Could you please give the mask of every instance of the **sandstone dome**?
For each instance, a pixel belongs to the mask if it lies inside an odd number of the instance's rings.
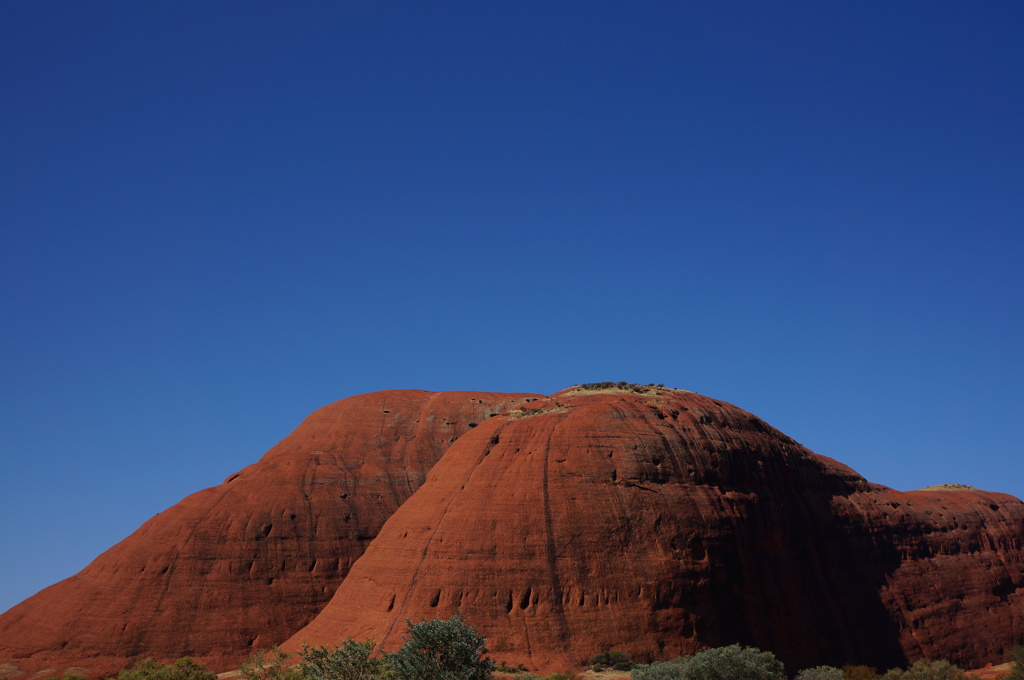
[[[602,386],[598,389],[571,388],[552,395],[397,390],[352,397],[320,409],[253,465],[159,514],[81,571],[0,615],[0,659],[26,671],[75,667],[105,675],[147,656],[166,661],[187,654],[220,671],[235,667],[254,650],[372,638],[384,648],[397,648],[408,621],[448,616],[458,610],[487,637],[494,658],[547,672],[572,668],[602,649],[624,649],[640,660],[664,658],[737,641],[774,651],[793,669],[824,663],[860,663],[886,668],[922,658],[946,658],[968,668],[1001,658],[1004,649],[1024,638],[1024,502],[1004,494],[949,487],[903,493],[872,483],[837,461],[815,454],[750,413],[716,399],[663,387]]]

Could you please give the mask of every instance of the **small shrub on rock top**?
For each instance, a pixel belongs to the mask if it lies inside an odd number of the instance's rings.
[[[705,650],[697,654],[681,669],[681,680],[786,680],[784,665],[770,652],[762,651],[753,647],[744,648],[737,644]]]
[[[796,680],[844,680],[844,674],[842,670],[831,666],[824,665],[802,670],[796,675]]]

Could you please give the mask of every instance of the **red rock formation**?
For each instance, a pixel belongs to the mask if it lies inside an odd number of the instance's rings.
[[[639,658],[662,658],[737,641],[775,651],[792,670],[823,663],[855,663],[887,668],[923,657],[947,658],[967,668],[1000,658],[1001,650],[1024,636],[1024,503],[1004,494],[956,490],[901,493],[867,482],[848,467],[806,449],[752,415],[730,405],[690,393],[659,389],[656,394],[562,392],[515,415],[492,418],[459,439],[432,469],[425,484],[391,517],[320,614],[285,644],[338,643],[348,637],[376,639],[385,648],[398,647],[407,620],[450,616],[457,608],[487,638],[494,657],[545,671],[575,666],[603,649],[625,649]]]
[[[353,397],[319,410],[257,463],[155,517],[76,576],[52,586],[0,616],[0,672],[10,660],[26,671],[79,666],[106,674],[145,656],[168,660],[190,653],[220,670],[293,634],[288,646],[372,637],[392,649],[405,631],[405,620],[449,616],[458,608],[488,638],[495,657],[547,671],[574,666],[597,651],[616,647],[651,660],[737,641],[775,651],[794,669],[823,663],[862,663],[885,668],[924,657],[947,658],[967,668],[1000,659],[1002,649],[1024,636],[1024,504],[1009,496],[969,490],[929,490],[901,493],[868,482],[847,467],[811,452],[741,409],[696,394],[674,391],[581,393],[570,390],[539,401],[528,395],[395,391]]]
[[[170,660],[186,654],[201,658],[217,670],[235,667],[255,648],[268,648],[286,639],[319,611],[386,520],[422,483],[429,469],[456,438],[493,415],[522,404],[535,395],[458,392],[435,393],[409,390],[380,392],[342,400],[317,411],[256,463],[229,477],[222,485],[194,494],[149,521],[78,574],[44,590],[0,616],[0,662],[12,661],[23,670],[56,669],[79,664],[96,673],[111,673],[142,657]]]

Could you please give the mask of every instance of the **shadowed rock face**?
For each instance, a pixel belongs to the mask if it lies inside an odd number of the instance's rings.
[[[286,643],[286,648],[370,637],[389,649],[399,646],[408,620],[449,616],[457,609],[488,639],[494,658],[546,671],[568,668],[603,649],[624,649],[641,659],[664,658],[737,641],[775,651],[792,670],[824,663],[860,663],[886,668],[921,658],[947,658],[969,668],[1000,658],[1003,649],[1024,637],[1024,503],[1005,494],[958,490],[899,492],[866,481],[848,467],[811,452],[741,409],[691,393],[661,389],[655,394],[565,392],[531,404],[527,413],[493,418],[459,438],[431,471],[425,484],[391,517],[319,615]]]
[[[229,477],[223,484],[194,494],[149,521],[78,574],[44,590],[0,616],[0,662],[12,661],[24,671],[80,665],[95,673],[112,673],[142,657],[170,660],[186,654],[201,658],[218,671],[234,667],[254,650],[276,646],[317,614],[386,520],[424,482],[427,472],[454,440],[492,415],[514,408],[539,395],[456,392],[435,393],[409,390],[380,392],[345,399],[316,411],[258,462]]]

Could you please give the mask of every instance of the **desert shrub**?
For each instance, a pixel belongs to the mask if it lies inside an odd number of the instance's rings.
[[[494,662],[486,658],[486,640],[457,613],[448,620],[437,619],[416,624],[409,623],[409,633],[402,648],[385,656],[387,664],[400,680],[483,680],[490,677],[495,667]]]
[[[844,674],[842,670],[831,666],[824,665],[801,670],[796,676],[796,680],[844,680]]]
[[[847,665],[842,667],[843,680],[878,680],[879,676],[876,668],[861,665]]]
[[[695,655],[681,668],[681,680],[786,680],[784,665],[770,652],[762,651],[753,647],[744,648],[736,644],[705,650]]]
[[[927,660],[918,660],[903,674],[903,680],[964,680],[965,674],[963,670],[948,661],[944,660],[931,661]]]
[[[961,669],[945,660],[932,661],[928,660],[918,660],[906,670],[898,669],[891,669],[881,676],[882,680],[964,680],[966,676]]]
[[[515,674],[522,673],[526,671],[525,665],[521,663],[513,666],[503,661],[499,661],[496,666],[495,671],[500,673]]]
[[[201,662],[197,662],[188,656],[177,659],[172,665],[160,664],[150,659],[143,659],[130,669],[123,670],[117,675],[118,680],[216,680],[216,675],[208,670]]]
[[[691,657],[685,656],[668,661],[660,662],[644,665],[634,665],[634,667],[630,672],[630,676],[631,680],[681,680],[682,676],[681,672],[684,665],[689,661]]]
[[[376,643],[369,640],[360,642],[350,638],[341,645],[331,650],[324,646],[310,647],[304,644],[299,654],[301,660],[299,668],[304,680],[365,680],[377,676],[383,669],[384,663],[383,659],[371,657]]]
[[[1011,650],[1010,659],[1012,663],[1010,674],[1003,679],[1006,680],[1024,680],[1024,646],[1016,646]]]
[[[590,664],[600,664],[604,666],[610,666],[614,667],[617,664],[630,663],[631,659],[630,655],[625,652],[616,650],[605,650],[591,657],[589,661]]]
[[[239,670],[245,680],[300,680],[302,672],[287,663],[290,657],[288,653],[275,647],[268,651],[257,651],[243,662]]]
[[[579,680],[579,675],[571,670],[563,672],[556,672],[551,674],[547,676],[547,680]]]

